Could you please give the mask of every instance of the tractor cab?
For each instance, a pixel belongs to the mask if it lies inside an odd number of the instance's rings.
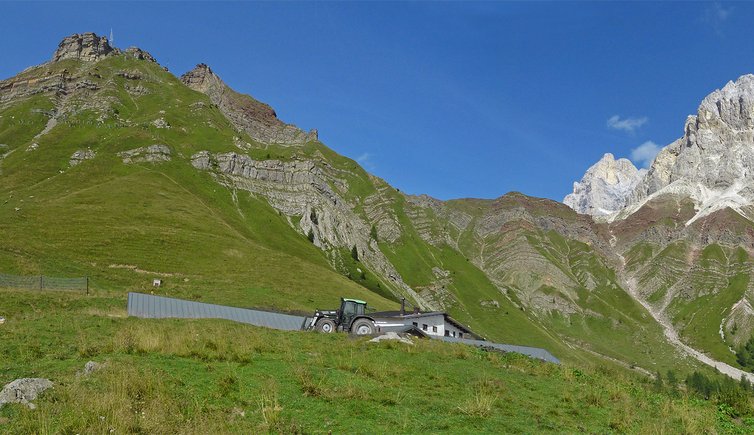
[[[341,305],[338,311],[338,320],[339,325],[348,325],[350,326],[356,316],[363,315],[365,314],[366,306],[366,302],[360,300],[341,298]]]

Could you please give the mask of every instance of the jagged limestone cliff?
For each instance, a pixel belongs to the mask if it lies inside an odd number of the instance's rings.
[[[596,216],[613,214],[623,209],[635,188],[645,175],[646,169],[638,170],[628,159],[622,158],[616,160],[612,154],[606,153],[601,160],[588,169],[581,181],[574,183],[573,193],[566,196],[563,202],[579,213]]]

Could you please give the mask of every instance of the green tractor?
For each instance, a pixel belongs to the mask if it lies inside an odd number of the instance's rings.
[[[336,331],[347,332],[357,335],[370,335],[378,332],[374,319],[366,314],[367,305],[365,301],[355,299],[341,298],[341,304],[339,310],[316,310],[313,317],[308,323],[306,329],[313,330],[324,333],[331,333]]]

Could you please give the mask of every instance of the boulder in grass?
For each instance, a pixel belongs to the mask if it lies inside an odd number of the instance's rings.
[[[20,403],[25,405],[34,410],[36,407],[31,401],[35,400],[39,394],[48,389],[53,387],[53,384],[50,380],[42,378],[22,378],[13,381],[5,386],[0,393],[0,408],[7,403]]]
[[[369,342],[379,342],[385,340],[396,340],[406,344],[412,345],[414,344],[411,340],[407,338],[402,336],[395,332],[386,332],[385,334],[381,335],[369,340]]]

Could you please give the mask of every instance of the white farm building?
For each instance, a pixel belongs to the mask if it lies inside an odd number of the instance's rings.
[[[407,331],[414,331],[422,335],[430,336],[449,337],[471,339],[480,338],[466,326],[457,321],[444,312],[421,312],[407,313],[400,311],[394,312],[380,312],[372,314],[376,325],[382,331],[394,331],[398,332]]]

